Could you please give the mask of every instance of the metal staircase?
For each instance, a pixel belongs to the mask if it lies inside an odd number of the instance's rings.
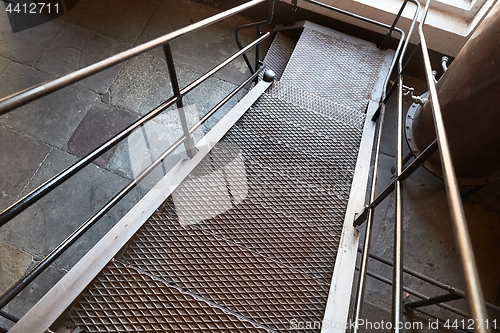
[[[199,142],[190,141],[192,133],[217,110],[211,111],[193,128],[184,127],[184,135],[158,161],[184,143],[192,158],[181,161],[38,303],[8,332],[45,331],[49,326],[54,331],[64,321],[66,326],[90,332],[275,332],[280,331],[323,332],[346,329],[335,325],[347,322],[350,304],[355,300],[352,291],[359,234],[353,225],[355,217],[364,207],[376,134],[376,117],[388,80],[402,46],[403,37],[396,52],[379,48],[373,44],[309,22],[300,22],[292,26],[280,28],[264,61],[265,65],[276,73],[265,72],[262,80]],[[184,90],[174,89],[175,97],[166,102],[157,113],[176,103],[182,110],[182,97],[196,82]],[[164,46],[172,81],[177,81],[167,37],[156,43]],[[257,71],[241,85],[240,89],[261,74]]]
[[[143,331],[174,332],[182,330],[239,331],[287,331],[296,327],[303,331],[317,331],[324,315],[357,161],[365,165],[372,155],[358,156],[368,102],[375,99],[387,74],[394,52],[377,49],[376,45],[306,22],[302,26],[303,31],[293,51],[284,49],[280,32],[268,54],[291,54],[290,59],[276,58],[276,68],[270,60],[268,67],[282,73],[280,82],[259,98],[144,224],[128,244],[84,291],[68,315],[77,327],[89,332],[109,331],[118,332]],[[362,77],[342,74],[347,71],[362,72]],[[305,325],[314,326],[309,329],[301,329]]]

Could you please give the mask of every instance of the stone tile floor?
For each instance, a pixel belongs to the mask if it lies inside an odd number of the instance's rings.
[[[172,94],[162,50],[158,49],[142,55],[0,117],[0,210],[4,209],[43,182],[78,159],[167,98]],[[119,6],[112,0],[93,1],[81,0],[76,8],[60,18],[28,30],[12,33],[5,12],[0,10],[0,98],[100,60],[111,55],[207,17],[219,10],[216,6],[208,6],[186,0],[121,0]],[[142,162],[157,157],[161,148],[170,145],[181,133],[176,113],[171,111],[145,127],[146,137],[140,131],[86,168],[76,177],[0,229],[0,293],[4,290],[109,199],[144,167]],[[405,184],[405,236],[404,265],[462,289],[463,285],[449,220],[442,181],[420,169]],[[465,205],[486,299],[493,303],[500,304],[500,245],[497,239],[500,234],[500,186],[498,182],[486,186],[468,198]],[[171,43],[182,87],[237,50],[233,35],[234,27],[250,21],[242,17],[236,17]],[[151,184],[151,180],[130,194],[81,240],[6,309],[18,317],[61,277],[143,194]],[[191,124],[247,75],[242,59],[238,59],[186,98],[187,112]],[[372,252],[392,259],[392,235],[394,215],[394,197],[392,196],[377,209]],[[381,158],[382,170],[378,178],[381,188],[390,181],[395,149],[395,97],[388,105]],[[372,321],[388,318],[390,288],[369,278],[364,315]],[[405,277],[405,285],[430,296],[440,294],[437,290]],[[372,261],[369,270],[390,278],[390,269]],[[425,91],[422,79],[411,77],[404,84],[416,87],[418,94]],[[177,152],[164,164],[167,168],[182,156]],[[451,303],[462,309],[466,309],[464,301]],[[243,36],[247,42],[254,35],[250,34]],[[221,1],[207,1],[214,5]]]

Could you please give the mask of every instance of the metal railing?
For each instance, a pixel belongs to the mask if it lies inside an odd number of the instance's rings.
[[[410,57],[409,61],[403,66],[401,57],[399,60],[397,78],[388,95],[383,98],[379,108],[380,114],[379,131],[375,154],[375,160],[369,204],[357,216],[354,222],[355,227],[367,222],[361,262],[354,319],[355,323],[360,317],[360,310],[363,299],[367,274],[380,280],[392,284],[392,329],[395,333],[401,331],[402,308],[403,304],[402,300],[403,290],[408,290],[402,284],[404,268],[402,261],[403,242],[402,235],[403,204],[402,200],[403,190],[403,181],[424,163],[428,158],[438,150],[442,161],[444,180],[456,244],[460,256],[466,288],[465,293],[441,295],[429,298],[422,302],[407,304],[407,308],[419,308],[426,305],[439,304],[454,299],[463,298],[467,300],[470,311],[469,318],[473,318],[478,323],[473,329],[478,332],[489,332],[486,309],[463,208],[460,194],[451,156],[441,111],[423,27],[432,0],[428,0],[418,27],[418,35],[420,43]],[[437,137],[409,166],[404,169],[403,144],[404,115],[403,110],[403,74],[419,50],[422,52],[424,63],[426,79],[429,90]],[[396,194],[394,248],[393,278],[390,282],[367,271],[370,246],[370,239],[374,216],[374,209],[395,190]],[[380,151],[380,138],[382,133],[385,105],[391,93],[397,89],[398,93],[397,147],[396,168],[396,178],[376,197],[376,183],[378,171],[378,158]],[[429,316],[436,317],[431,314],[420,309],[419,311]],[[412,293],[422,298],[427,298],[414,292]],[[456,313],[465,317],[464,312]],[[451,311],[450,307],[443,305],[446,309]],[[412,1],[419,7],[418,2]]]
[[[240,31],[245,29],[256,28],[256,38],[262,37],[261,26],[269,25],[272,21],[274,16],[275,0],[269,0],[268,9],[268,14],[267,19],[262,21],[248,24],[240,26],[235,29],[235,40],[239,48],[242,49],[243,47],[239,35]],[[260,48],[258,44],[255,50],[255,67],[252,66],[251,63],[246,54],[242,55],[249,69],[252,74],[259,68],[260,64]]]
[[[223,12],[148,42],[56,79],[41,84],[4,98],[0,99],[0,115],[6,113],[35,100],[102,71],[112,66],[128,60],[157,47],[163,47],[174,95],[81,159],[39,186],[0,213],[0,228],[70,178],[136,130],[175,104],[177,105],[183,132],[182,136],[178,139],[150,165],[146,168],[97,212],[88,219],[69,236],[32,268],[28,272],[0,297],[0,316],[15,322],[17,318],[1,310],[84,234],[163,161],[179,147],[184,144],[188,157],[193,157],[196,151],[192,134],[219,109],[240,91],[256,79],[264,67],[260,68],[252,73],[249,77],[218,103],[195,124],[189,129],[183,107],[183,97],[234,60],[256,47],[264,40],[269,37],[270,33],[260,34],[258,38],[206,73],[182,89],[179,86],[170,43],[176,39],[213,24],[269,0],[251,0],[246,3]]]

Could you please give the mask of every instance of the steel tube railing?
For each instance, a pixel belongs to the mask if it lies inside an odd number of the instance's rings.
[[[396,49],[395,56],[390,66],[388,74],[385,81],[383,85],[384,89],[381,100],[385,100],[385,95],[386,87],[389,81],[391,73],[392,73],[396,64],[398,57],[401,53],[402,47],[405,40],[405,35],[404,31],[398,28],[393,24],[394,26],[383,23],[372,19],[343,10],[339,8],[328,5],[315,0],[304,0],[304,1],[339,13],[371,24],[388,29],[390,30],[388,34],[392,34],[392,31],[397,31],[400,35],[400,41]],[[396,16],[394,22],[397,22],[400,16]],[[406,6],[407,2],[406,0],[403,4],[403,6]],[[415,4],[416,0],[409,0]],[[415,21],[416,17],[415,15],[414,19]]]
[[[208,18],[145,43],[123,52],[117,54],[94,64],[83,68],[59,78],[33,87],[7,97],[0,99],[0,115],[27,103],[93,75],[106,69],[157,47],[161,46],[178,38],[220,21],[266,1],[267,0],[251,0],[251,1],[215,15]]]
[[[437,135],[437,140],[443,167],[443,171],[455,237],[458,246],[467,287],[467,298],[471,312],[471,317],[478,319],[478,332],[487,332],[488,328],[485,322],[487,318],[486,309],[473,254],[471,242],[468,232],[453,165],[450,154],[436,89],[425,38],[423,31],[423,26],[430,4],[430,0],[426,4],[423,17],[419,25],[418,31],[424,60],[426,75],[429,87]],[[396,213],[393,278],[392,290],[393,304],[392,322],[393,321],[393,332],[400,332],[397,324],[401,319],[401,312],[402,280],[403,268],[401,263],[402,257],[402,181],[417,168],[411,167],[403,178],[403,157],[402,153],[403,139],[403,129],[402,88],[403,82],[401,74],[403,70],[402,63],[400,58],[397,82],[398,88],[398,127],[397,178],[394,183],[388,186],[384,192],[385,197],[396,188]],[[374,200],[372,200],[367,213],[368,218],[367,227],[369,233],[372,223],[372,212]],[[364,259],[369,256],[363,253],[362,265],[360,275],[365,274]],[[428,147],[428,153],[436,149],[436,142]],[[426,153],[419,162],[428,157]],[[369,247],[365,248],[364,252],[368,250],[370,245],[365,243]],[[455,295],[450,297],[459,297]]]
[[[245,47],[238,52],[233,55],[220,64],[209,71],[198,79],[194,81],[183,89],[181,90],[181,94],[184,95],[198,86],[207,79],[213,75],[221,69],[226,66],[244,53],[245,55],[247,51],[254,47],[257,47],[259,44],[270,36],[270,32],[267,32]]]
[[[358,281],[356,299],[354,311],[355,311],[354,322],[361,318],[361,311],[364,298],[364,292],[366,285],[368,258],[369,250],[367,250],[362,253],[361,264],[361,268]],[[378,123],[377,134],[376,151],[374,163],[374,166],[378,166],[379,156],[378,152],[381,145],[381,135],[383,127],[385,111],[385,106],[383,103],[381,110],[382,116]],[[369,249],[371,238],[371,234],[373,223],[373,218],[374,210],[368,210],[368,218],[365,231],[365,236],[363,248]],[[372,189],[376,186],[377,178],[372,176]],[[358,326],[354,325],[353,333],[358,333]],[[372,190],[370,200],[373,201],[375,192]]]
[[[392,313],[391,317],[392,323],[392,332],[399,333],[401,330],[399,323],[402,322],[402,291],[403,272],[402,268],[403,252],[403,216],[403,181],[397,180],[395,184],[396,196],[395,222],[394,229],[393,273],[392,296]],[[403,150],[403,124],[404,120],[403,111],[403,88],[402,90],[403,80],[401,74],[402,66],[399,60],[398,67],[398,75],[399,79],[398,88],[398,111],[397,142],[396,171],[398,175],[402,172]]]
[[[396,189],[396,215],[392,294],[393,298],[393,311],[392,315],[393,331],[398,332],[399,330],[397,323],[400,318],[401,310],[401,293],[404,289],[401,283],[402,279],[403,267],[401,263],[402,257],[402,181],[418,167],[431,154],[438,148],[441,159],[446,190],[455,239],[459,252],[466,285],[466,297],[471,313],[471,318],[478,321],[478,325],[475,329],[479,332],[489,332],[486,322],[487,314],[469,234],[450,152],[431,65],[423,29],[424,24],[430,5],[430,0],[428,0],[425,7],[424,13],[418,28],[418,33],[425,66],[426,79],[429,87],[431,105],[433,113],[437,139],[425,150],[426,154],[422,154],[403,172],[403,157],[402,153],[403,137],[402,90],[403,82],[401,74],[403,70],[401,57],[398,66],[399,71],[397,80],[398,96],[398,129],[397,176],[396,180],[385,189],[382,196],[376,197],[357,219],[356,224],[359,224],[364,216],[368,216],[368,224],[371,225],[372,211],[392,190]],[[361,273],[363,273],[365,267],[361,267]],[[364,252],[362,258],[368,257]],[[459,297],[458,294],[450,297]],[[364,248],[363,252],[370,249]],[[376,178],[377,173],[373,173]]]
[[[487,316],[483,295],[469,233],[453,164],[440,105],[436,87],[432,71],[431,63],[423,30],[423,23],[431,1],[427,0],[424,16],[419,26],[418,32],[420,39],[427,82],[429,87],[430,100],[432,108],[442,167],[454,235],[461,261],[466,287],[466,298],[468,302],[472,318],[478,321],[478,325],[475,330],[482,333],[489,332],[486,322]]]
[[[177,100],[176,96],[166,101],[156,108],[110,139],[80,160],[75,163],[42,184],[9,207],[0,214],[0,228],[17,215],[29,207],[54,189],[68,179],[88,165],[94,160],[103,154],[144,124],[158,115],[174,104]]]
[[[406,167],[399,176],[398,176],[376,197],[371,199],[370,204],[366,206],[362,213],[357,215],[354,222],[354,226],[358,226],[362,224],[367,218],[369,210],[375,208],[392,193],[395,188],[396,181],[403,181],[408,177],[426,161],[428,157],[429,157],[437,151],[438,147],[437,140],[434,140],[420,155],[415,158],[415,160]],[[382,105],[386,105],[383,102]]]
[[[178,139],[161,155],[150,165],[145,169],[123,189],[117,194],[102,208],[85,222],[44,258],[26,273],[22,278],[0,297],[0,309],[6,305],[47,268],[65,251],[81,237],[89,229],[133,189],[137,185],[146,177],[163,161],[182,144],[188,136],[184,135]],[[189,135],[195,132],[205,121],[222,107],[224,104],[222,101],[214,107],[199,121],[189,129]],[[227,102],[231,98],[238,92],[257,77],[264,68],[263,67],[248,78],[228,95],[222,100]]]
[[[266,33],[233,55],[181,90],[179,86],[169,42],[163,44],[167,63],[175,96],[166,101],[90,153],[82,159],[41,185],[0,214],[0,227],[6,223],[75,174],[147,122],[176,103],[181,112],[183,96],[197,87],[232,61],[260,43],[271,34]],[[211,116],[240,91],[251,82],[256,79],[264,67],[262,67],[231,92],[206,114],[193,127],[189,129],[184,115],[183,135],[158,158],[98,211],[69,236],[36,265],[5,293],[0,298],[0,309],[6,305],[51,264],[124,197],[157,166],[183,143],[190,142],[186,149],[190,148],[195,149],[192,134]],[[123,61],[153,47],[158,46],[160,41],[171,40],[166,37],[176,38],[209,24],[213,23],[247,8],[251,4],[263,2],[263,1],[253,1],[205,20],[181,30],[112,57],[73,73],[0,100],[0,110],[5,112],[43,96],[115,64],[115,62]],[[183,115],[179,112],[182,121]]]
[[[370,244],[371,232],[374,216],[374,208],[367,209],[367,223],[365,235],[364,249],[362,257],[356,297],[354,322],[356,322],[360,317],[362,304],[364,299],[364,293],[368,264],[368,257]],[[389,74],[384,83],[381,100],[385,99],[386,90],[389,79],[389,76],[393,69],[397,58],[398,66],[398,75],[401,75],[402,59],[408,46],[410,37],[413,33],[420,10],[420,4],[416,1],[410,1],[415,4],[416,8],[412,22],[408,31],[408,37],[404,40],[399,41],[404,44],[397,52],[392,64]],[[379,121],[378,136],[375,149],[375,157],[372,184],[370,188],[370,201],[373,202],[376,194],[376,186],[378,170],[378,162],[381,144],[381,139],[383,127],[383,116]],[[399,277],[393,276],[393,279],[397,282],[393,292],[394,294],[396,289],[400,292],[398,298],[401,300],[402,277],[402,273],[398,273]],[[400,327],[394,324],[394,322],[400,322],[401,313],[401,309],[393,310],[393,327]],[[385,104],[381,103],[381,113],[385,114]],[[395,247],[395,255],[399,255],[402,249]],[[397,235],[400,239],[402,233],[400,229],[396,228]],[[402,13],[403,9],[401,9],[397,16],[397,20]],[[408,1],[404,1],[403,7],[407,5]],[[394,23],[391,29],[396,29]],[[354,332],[357,332],[357,327],[355,327]],[[401,106],[402,109],[402,101]]]
[[[241,30],[256,27],[256,37],[259,38],[261,33],[260,28],[261,26],[268,25],[272,22],[274,15],[275,0],[266,0],[269,1],[268,14],[267,19],[262,21],[243,25],[236,28],[235,31],[235,40],[239,48],[243,48],[242,44],[239,37],[239,33]],[[257,48],[255,58],[255,70],[252,66],[246,54],[243,55],[244,61],[246,62],[247,66],[252,74],[258,69],[259,57],[259,48]]]
[[[408,0],[404,0],[403,5],[401,6],[399,11],[389,30],[384,39],[380,47],[381,49],[385,49],[392,35],[392,33],[396,27],[396,25],[404,10],[408,2]]]

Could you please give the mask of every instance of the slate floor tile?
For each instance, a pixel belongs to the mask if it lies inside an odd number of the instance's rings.
[[[0,183],[0,211],[2,211],[17,200],[21,192],[38,169],[40,165],[50,151],[50,147],[21,134],[13,132],[5,127],[0,126],[0,168],[1,172]]]
[[[121,110],[113,106],[97,101],[92,106],[86,114],[78,126],[68,142],[67,147],[68,152],[79,157],[83,157],[98,147],[106,141],[127,127],[135,121],[138,117],[126,111]],[[114,147],[96,160],[97,164],[106,168],[116,148]]]
[[[98,98],[97,94],[76,85],[72,85],[0,116],[0,124],[10,128],[24,133],[36,139],[55,147],[62,147],[69,139],[91,105]],[[0,95],[5,96],[44,81],[48,79],[49,75],[40,72],[32,68],[12,62],[0,76]]]
[[[158,1],[154,0],[144,0],[140,1],[132,0],[120,0],[118,5],[116,1],[110,0],[103,0],[99,1],[87,0],[80,0],[76,7],[61,18],[62,19],[87,28],[93,29],[108,37],[129,43],[133,43],[137,38],[151,16],[158,6]]]
[[[35,28],[24,30],[19,32],[13,33],[11,29],[9,20],[7,16],[7,12],[3,8],[0,11],[0,55],[11,60],[24,64],[33,65],[40,56],[45,48],[51,43],[64,27],[64,23],[59,20],[50,21]]]

